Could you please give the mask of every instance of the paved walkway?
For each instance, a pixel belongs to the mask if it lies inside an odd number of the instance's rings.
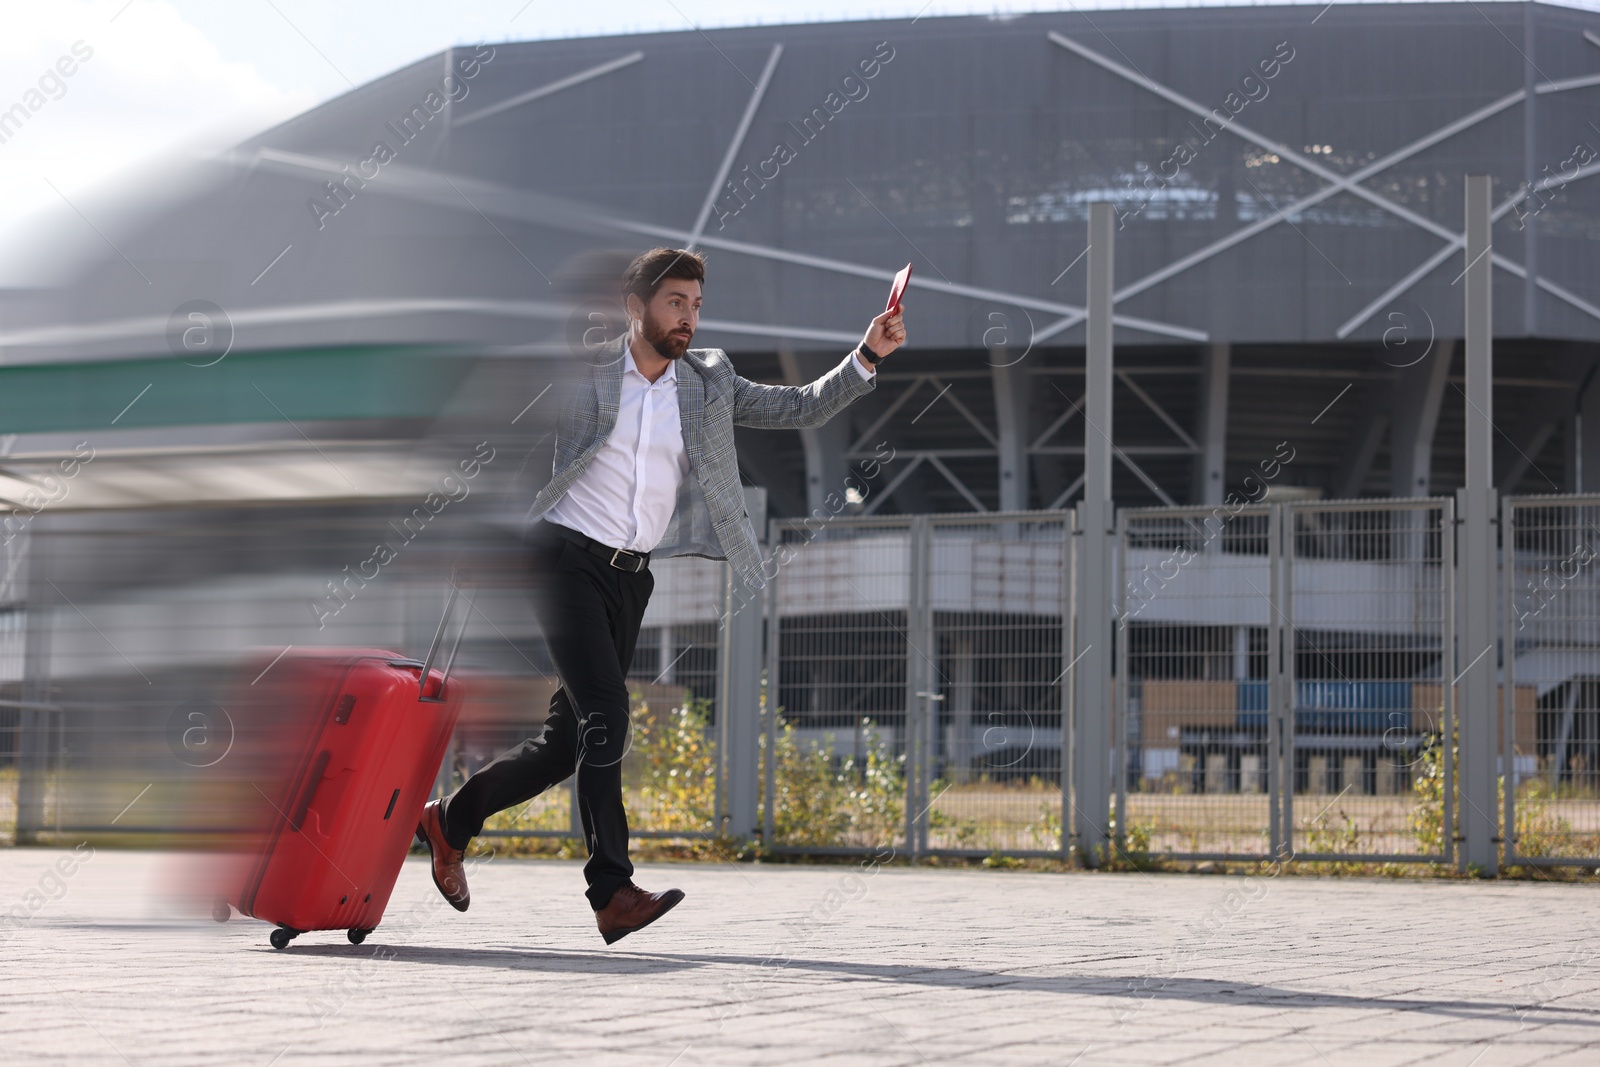
[[[267,947],[265,924],[237,919],[224,926],[185,917],[155,889],[172,874],[172,857],[102,851],[75,864],[64,851],[0,849],[0,909],[32,916],[0,931],[0,1062],[74,1064],[620,1064],[665,1067],[719,1064],[1223,1064],[1402,1065],[1600,1064],[1600,885],[1442,883],[809,867],[649,866],[638,873],[646,887],[683,886],[689,899],[659,925],[606,949],[584,907],[577,863],[493,860],[472,871],[473,910],[458,916],[437,899],[421,862],[409,861],[385,924],[360,948],[335,933],[307,934],[283,952]]]

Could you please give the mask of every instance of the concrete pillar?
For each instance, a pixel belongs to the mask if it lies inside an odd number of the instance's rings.
[[[1391,409],[1391,497],[1422,497],[1430,495],[1432,446],[1449,373],[1456,350],[1454,341],[1439,339],[1427,356],[1415,364],[1399,369],[1395,384]]]
[[[1340,451],[1330,485],[1333,499],[1346,499],[1359,497],[1389,426],[1392,391],[1387,382],[1379,389],[1372,383],[1361,387],[1352,399],[1356,405],[1357,415]]]
[[[663,623],[658,629],[658,682],[665,685],[674,685],[676,651],[672,625]]]
[[[1223,342],[1207,345],[1203,352],[1199,383],[1198,430],[1197,437],[1202,450],[1196,458],[1191,501],[1199,505],[1214,505],[1222,503],[1226,494],[1226,445],[1228,424],[1231,345]],[[1220,539],[1214,543],[1220,548]]]
[[[1103,863],[1108,853],[1113,731],[1112,674],[1113,535],[1114,511],[1111,497],[1113,345],[1113,247],[1116,210],[1107,202],[1090,205],[1086,328],[1085,493],[1077,509],[1079,537],[1075,586],[1077,592],[1073,681],[1072,826],[1080,856],[1092,867]]]
[[[1425,497],[1430,495],[1432,448],[1445,389],[1456,347],[1451,341],[1438,341],[1420,362],[1399,369],[1391,402],[1391,497]],[[1426,540],[1425,519],[1421,513],[1401,513],[1393,516],[1391,558],[1395,560],[1421,561],[1425,553]]]
[[[990,366],[998,429],[999,449],[999,506],[1002,511],[1025,511],[1030,505],[1030,481],[1028,457],[1029,432],[1028,415],[1030,397],[1024,363],[1019,362],[1004,366]]]
[[[1497,737],[1496,577],[1495,506],[1492,479],[1493,424],[1492,419],[1492,264],[1489,257],[1491,193],[1489,176],[1466,177],[1465,322],[1466,387],[1465,392],[1466,483],[1460,494],[1462,524],[1458,603],[1460,611],[1458,658],[1459,698],[1461,867],[1492,876],[1498,872]]]
[[[841,414],[820,427],[799,429],[806,467],[806,514],[812,514],[820,509],[828,513],[823,501],[831,492],[843,495],[849,468],[846,452],[851,443],[851,424],[847,414]],[[803,357],[790,350],[780,350],[778,356],[786,384],[801,385],[811,382],[828,368],[819,364],[832,356]]]

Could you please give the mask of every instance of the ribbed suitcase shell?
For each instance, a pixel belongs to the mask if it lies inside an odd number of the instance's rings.
[[[310,737],[275,790],[263,840],[234,903],[239,912],[295,930],[370,930],[380,923],[459,715],[461,686],[431,670],[427,696],[437,698],[443,685],[442,703],[418,699],[421,663],[380,649],[303,655],[282,666],[298,677],[292,688],[314,700]]]

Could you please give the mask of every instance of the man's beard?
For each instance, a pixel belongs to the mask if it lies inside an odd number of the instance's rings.
[[[675,332],[676,328],[663,325],[647,315],[641,323],[641,331],[646,341],[662,356],[670,360],[675,360],[681,357],[687,349],[693,335],[684,336]]]

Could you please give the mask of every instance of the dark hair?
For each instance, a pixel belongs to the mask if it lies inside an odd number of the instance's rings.
[[[636,295],[647,305],[666,278],[685,279],[703,283],[705,276],[705,258],[702,253],[681,249],[657,247],[641,254],[632,261],[622,275],[621,294],[624,300],[629,294]]]

